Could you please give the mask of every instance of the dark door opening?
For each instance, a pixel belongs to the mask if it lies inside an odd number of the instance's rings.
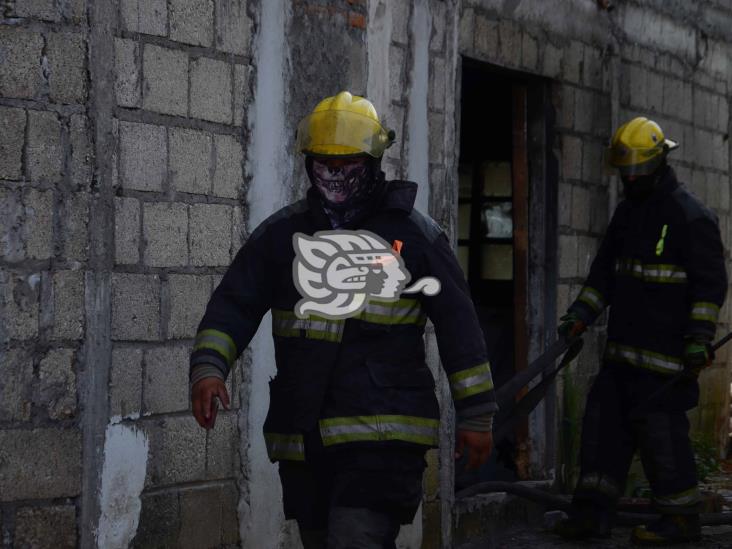
[[[543,348],[554,306],[556,268],[553,239],[556,232],[554,178],[547,176],[549,134],[546,97],[547,81],[508,71],[464,58],[462,69],[458,217],[458,258],[467,278],[488,348],[495,385],[499,387],[529,363]],[[549,470],[546,453],[552,453],[547,420],[552,411],[543,406],[537,426],[528,421],[520,422],[512,436],[497,442],[491,461],[475,474],[457,472],[456,488],[485,480],[514,480],[547,476],[536,469]]]

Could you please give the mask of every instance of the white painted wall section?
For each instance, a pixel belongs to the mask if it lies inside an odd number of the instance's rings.
[[[408,121],[407,126],[408,142],[407,165],[407,179],[417,182],[419,187],[416,203],[417,210],[429,214],[429,133],[428,110],[429,70],[429,46],[431,27],[431,17],[428,0],[414,0],[411,30],[412,34],[412,56],[413,62],[410,81]]]
[[[100,516],[97,535],[97,548],[102,549],[127,549],[135,536],[139,522],[141,507],[140,495],[143,489],[146,475],[149,446],[146,435],[135,427],[121,424],[110,424],[106,429],[100,499]]]
[[[251,145],[247,162],[252,179],[247,198],[250,214],[247,228],[250,233],[265,219],[284,205],[287,195],[285,184],[291,177],[292,163],[287,146],[288,141],[285,131],[285,32],[289,9],[286,0],[269,0],[261,3],[261,21],[255,44],[257,78],[252,110]],[[267,313],[251,343],[252,361],[251,383],[241,391],[242,397],[248,399],[248,417],[240,417],[240,432],[247,434],[240,439],[245,481],[239,506],[240,532],[243,549],[275,548],[292,543],[286,539],[286,530],[281,501],[281,488],[276,466],[271,464],[267,456],[262,430],[269,404],[268,381],[276,372],[271,334],[271,315]]]

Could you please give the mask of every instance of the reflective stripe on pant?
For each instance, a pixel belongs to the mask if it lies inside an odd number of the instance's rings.
[[[642,464],[652,490],[656,507],[660,512],[680,514],[698,512],[700,505],[694,456],[688,434],[689,424],[686,417],[683,394],[688,388],[678,387],[678,394],[670,394],[668,400],[662,400],[637,419],[630,420],[630,413],[654,387],[654,374],[628,366],[610,365],[602,368],[589,393],[583,423],[581,450],[581,473],[575,493],[575,500],[591,500],[601,505],[613,508],[623,491],[634,452],[639,449]],[[663,383],[664,378],[659,376],[658,382]]]

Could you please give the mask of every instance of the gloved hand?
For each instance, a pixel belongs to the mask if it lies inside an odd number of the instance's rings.
[[[492,431],[470,431],[458,428],[456,435],[456,443],[455,458],[460,460],[467,448],[467,462],[466,469],[468,471],[477,469],[487,461],[492,451],[493,443]]]
[[[685,368],[695,376],[698,376],[702,369],[710,365],[714,357],[714,352],[708,339],[700,337],[693,337],[685,339],[685,344],[683,358]]]
[[[568,312],[560,318],[561,323],[558,328],[559,335],[567,338],[571,338],[579,336],[586,331],[587,327],[584,321],[574,312]]]

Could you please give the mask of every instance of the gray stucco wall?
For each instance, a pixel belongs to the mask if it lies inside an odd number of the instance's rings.
[[[259,429],[267,403],[263,391],[273,367],[266,322],[230,379],[235,409],[220,415],[216,429],[206,435],[189,415],[186,356],[207,299],[249,231],[273,209],[301,195],[307,185],[300,160],[291,156],[296,121],[321,98],[345,88],[368,95],[399,138],[384,159],[390,177],[422,177],[419,202],[455,239],[461,62],[464,56],[548,79],[556,118],[556,141],[549,145],[559,166],[557,310],[562,312],[577,291],[618,197],[617,182],[600,172],[601,148],[617,123],[640,113],[654,118],[682,145],[673,163],[682,180],[718,213],[726,245],[730,243],[730,94],[732,74],[732,8],[723,0],[702,2],[624,1],[607,13],[593,0],[358,0],[260,1],[232,0],[9,0],[0,5],[0,508],[3,546],[120,547],[291,546],[297,542],[292,526],[281,521],[276,469],[265,460]],[[449,546],[452,521],[452,412],[432,333],[427,338],[431,366],[438,376],[445,422],[442,450],[430,452],[422,517],[401,537],[403,546]],[[591,330],[583,356],[557,387],[559,450],[571,448],[579,432],[560,432],[559,420],[580,418],[582,396],[599,362],[604,327]],[[703,403],[694,415],[695,427],[726,438],[730,358],[724,351],[703,375]],[[538,443],[532,454],[533,475],[571,482],[571,458],[566,454],[556,463]],[[720,328],[730,328],[729,307],[724,307]]]

